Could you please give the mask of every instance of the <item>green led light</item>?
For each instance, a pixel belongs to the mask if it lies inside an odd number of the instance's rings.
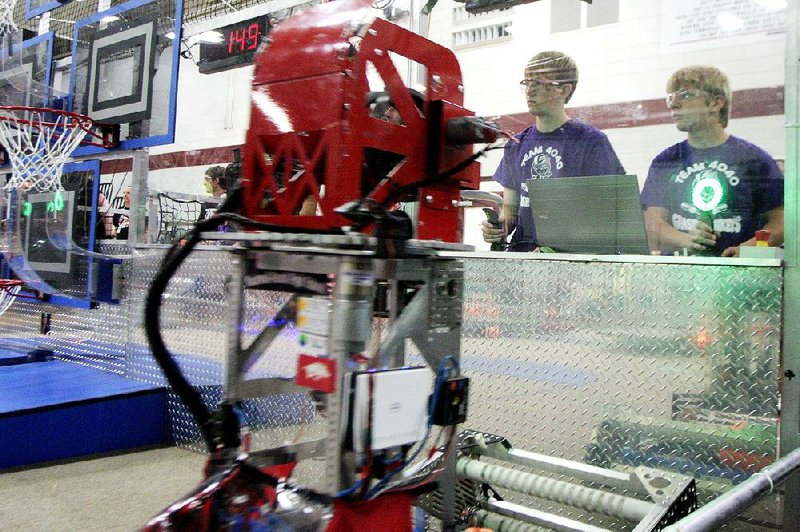
[[[692,193],[692,202],[695,207],[701,211],[711,211],[719,205],[723,198],[723,190],[721,185],[717,179],[709,177],[705,177],[697,181],[694,185]]]
[[[32,211],[32,203],[27,201],[23,203],[23,212],[22,212],[25,217],[29,217],[31,215]]]
[[[62,192],[56,192],[53,200],[48,202],[45,210],[49,213],[55,213],[64,210],[64,198]]]
[[[59,191],[55,192],[54,203],[55,211],[57,212],[62,211],[64,208],[64,199],[63,194]]]

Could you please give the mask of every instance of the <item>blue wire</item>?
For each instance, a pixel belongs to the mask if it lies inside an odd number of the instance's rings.
[[[368,499],[385,486],[386,483],[405,467],[414,461],[424,447],[424,442],[426,442],[430,434],[433,423],[433,417],[438,399],[439,393],[444,383],[446,377],[444,364],[447,360],[452,363],[458,373],[458,363],[453,356],[447,356],[441,361],[437,370],[434,382],[432,398],[428,408],[428,421],[425,435],[413,455],[400,466],[382,479],[365,494],[365,498]]]
[[[354,493],[360,488],[364,481],[360,480],[351,487],[336,494],[335,498],[343,498],[348,497]]]

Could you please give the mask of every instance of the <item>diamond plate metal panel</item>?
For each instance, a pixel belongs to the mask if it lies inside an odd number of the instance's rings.
[[[170,282],[162,304],[162,333],[168,348],[180,360],[190,382],[201,387],[202,395],[208,407],[213,410],[221,399],[228,317],[227,279],[232,269],[231,257],[226,250],[200,249],[189,257]],[[150,282],[155,276],[164,253],[164,249],[140,249],[134,254],[131,284],[131,330],[133,335],[127,366],[128,375],[147,382],[162,383],[164,378],[150,356],[144,332],[144,303]],[[316,420],[311,400],[304,393],[273,397],[245,400],[242,410],[244,420],[253,430],[253,450],[267,447],[272,437],[270,428],[293,427],[299,441],[306,441],[304,427]],[[296,330],[290,328],[275,341],[270,350],[248,374],[250,378],[261,376],[290,376],[294,374],[297,354]],[[245,304],[244,343],[250,342],[290,295],[267,291],[248,291]],[[204,451],[196,424],[181,403],[173,396],[169,402],[170,430],[176,442],[193,450]]]
[[[780,347],[781,271],[775,268],[650,264],[555,262],[536,260],[506,260],[476,259],[466,261],[462,366],[473,379],[468,426],[507,437],[518,448],[620,469],[642,464],[696,475],[707,497],[742,480],[774,459],[776,447],[777,384]],[[549,503],[541,502],[540,509],[556,508]]]
[[[782,271],[778,268],[654,264],[559,262],[545,260],[466,258],[461,366],[472,379],[468,427],[503,435],[519,448],[618,469],[644,465],[681,471],[698,477],[701,497],[724,491],[770,462],[775,456],[780,346]],[[155,384],[164,380],[150,355],[143,329],[143,302],[165,249],[137,248],[124,268],[122,303],[89,310],[63,308],[17,300],[0,319],[3,348],[27,350],[33,345],[52,349],[57,357]],[[163,305],[163,332],[170,350],[177,355],[211,408],[220,398],[226,339],[227,307],[226,280],[232,265],[227,251],[203,248],[189,257],[169,286]],[[288,441],[310,441],[320,436],[321,424],[305,393],[247,401],[243,415],[253,428],[255,450]],[[287,329],[254,369],[254,375],[292,375],[296,356],[296,331]],[[249,290],[246,301],[245,341],[269,319],[288,294]],[[169,402],[171,432],[181,446],[202,452],[199,433],[182,405],[172,396]],[[617,530],[626,530],[628,526],[538,500],[535,507]],[[312,485],[321,479],[322,463],[311,461],[300,469],[300,481]],[[52,313],[51,333],[39,335],[40,312]]]

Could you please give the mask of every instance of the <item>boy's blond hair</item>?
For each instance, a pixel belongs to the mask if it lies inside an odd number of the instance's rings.
[[[719,121],[723,128],[727,127],[731,108],[732,94],[728,78],[722,71],[713,66],[697,65],[683,68],[678,70],[669,78],[666,88],[667,92],[671,93],[681,89],[695,89],[703,91],[714,97],[722,97],[726,100],[719,113]]]
[[[525,69],[525,75],[527,76],[532,73],[538,73],[545,74],[549,80],[572,84],[572,90],[564,102],[568,103],[575,91],[578,80],[578,69],[574,60],[566,54],[556,51],[544,51],[533,56],[528,62]]]

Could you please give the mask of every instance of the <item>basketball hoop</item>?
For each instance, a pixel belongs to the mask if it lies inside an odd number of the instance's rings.
[[[0,279],[0,315],[4,313],[10,306],[19,292],[23,284],[23,281],[14,279]]]
[[[71,154],[81,143],[94,146],[108,147],[112,145],[111,139],[94,131],[96,125],[91,118],[72,112],[56,109],[19,106],[0,106],[0,142],[8,154],[12,168],[12,176],[4,186],[5,190],[20,188],[33,192],[45,192],[61,190],[61,177],[64,164]],[[100,142],[83,142],[87,135],[96,139]]]

